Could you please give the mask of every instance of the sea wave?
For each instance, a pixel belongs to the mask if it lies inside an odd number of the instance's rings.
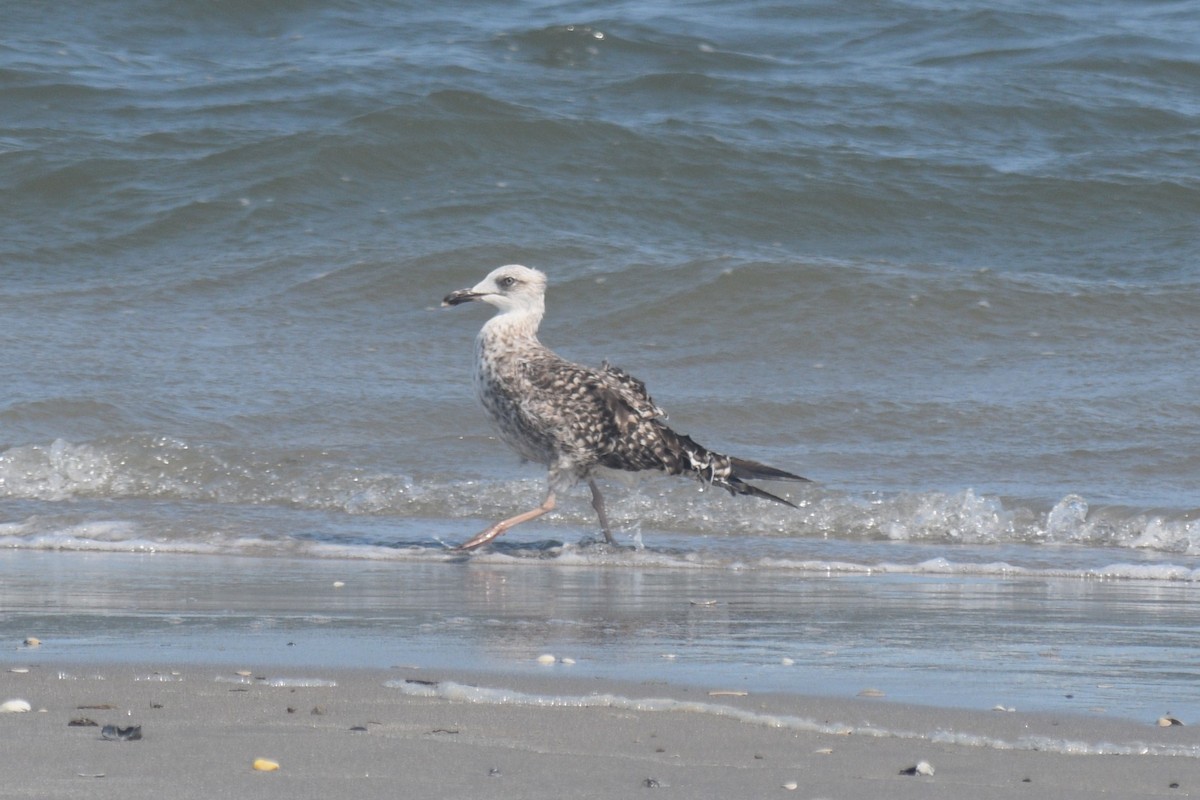
[[[15,446],[0,454],[0,497],[21,503],[30,519],[5,524],[0,531],[5,546],[60,549],[143,550],[189,552],[268,552],[361,558],[447,558],[440,530],[471,527],[461,520],[497,519],[540,501],[543,481],[371,472],[352,466],[353,457],[327,451],[266,452],[195,444],[165,437],[125,437],[89,442]],[[1190,558],[1200,554],[1200,522],[1188,511],[1167,512],[1090,504],[1084,497],[1070,493],[1048,508],[974,492],[853,493],[808,486],[787,494],[799,509],[745,501],[684,482],[650,479],[611,493],[610,517],[626,540],[642,551],[637,562],[641,566],[731,567],[833,572],[944,572],[1196,580]],[[553,542],[499,547],[500,558],[554,557],[561,563],[604,560],[604,554],[574,543],[594,527],[593,513],[581,497],[567,498],[540,531],[557,537]],[[1089,548],[1095,553],[1128,552],[1173,563],[1115,563],[1067,558],[1061,570],[1048,564],[1008,564],[1004,558],[982,560],[988,549],[1012,546],[1045,555],[1065,546]],[[811,547],[820,542],[859,543],[869,548],[848,557],[811,557]],[[290,519],[303,514],[321,514],[330,534],[293,535]],[[913,545],[903,564],[870,548],[891,543]],[[84,501],[102,504],[84,519],[62,514]],[[171,525],[162,524],[164,501],[188,522]],[[362,523],[370,529],[342,535],[339,528]],[[246,516],[274,518],[270,525],[247,522]],[[670,542],[668,550],[654,550],[661,540]],[[977,548],[964,560],[964,548]]]

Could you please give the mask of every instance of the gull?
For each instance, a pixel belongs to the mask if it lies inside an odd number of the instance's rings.
[[[545,310],[546,277],[541,271],[520,265],[499,266],[473,288],[454,291],[444,297],[443,307],[479,301],[498,309],[483,325],[474,344],[474,385],[480,401],[502,439],[524,459],[547,466],[548,494],[539,506],[493,524],[456,549],[466,551],[487,544],[513,527],[554,510],[557,496],[586,480],[605,541],[615,545],[595,475],[601,468],[630,471],[657,470],[674,475],[687,475],[735,494],[760,497],[795,507],[792,503],[749,484],[748,480],[809,481],[802,477],[767,465],[710,451],[666,425],[666,414],[654,402],[641,381],[605,361],[598,370],[567,361],[543,345],[537,335]]]

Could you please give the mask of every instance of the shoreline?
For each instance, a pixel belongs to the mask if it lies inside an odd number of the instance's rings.
[[[0,650],[33,635],[43,641],[39,649],[15,649],[3,663],[231,665],[270,664],[285,670],[387,668],[400,664],[511,679],[569,677],[841,698],[853,698],[866,689],[883,690],[887,701],[984,711],[999,706],[1145,724],[1170,714],[1190,725],[1200,722],[1200,708],[1186,666],[1194,653],[1190,593],[1181,588],[941,578],[864,579],[646,570],[531,568],[473,562],[431,565],[262,558],[9,552],[0,559]],[[574,661],[546,671],[535,660],[546,652]],[[1156,615],[1154,636],[1144,631],[1147,612]]]
[[[817,798],[932,797],[1121,797],[1200,796],[1200,728],[1157,726],[1066,715],[969,711],[911,706],[872,699],[841,699],[560,676],[551,670],[518,676],[442,669],[359,669],[56,662],[28,662],[27,672],[0,671],[1,700],[28,700],[29,713],[0,714],[0,739],[11,764],[28,765],[0,797],[211,797],[214,793],[295,798],[344,796],[351,787],[355,797],[394,797],[401,791],[424,797],[615,797],[659,787],[690,797],[772,796]],[[106,725],[142,727],[140,741],[105,741],[99,731]],[[252,768],[259,757],[280,764],[270,775]],[[924,760],[933,767],[933,775],[901,774]],[[96,726],[68,726],[83,716]]]

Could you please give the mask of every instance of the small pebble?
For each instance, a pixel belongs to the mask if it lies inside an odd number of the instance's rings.
[[[137,741],[142,739],[141,726],[130,726],[125,728],[121,728],[115,725],[105,725],[101,730],[101,737],[106,740],[115,741]]]
[[[912,776],[932,776],[934,773],[934,768],[926,761],[922,760],[915,765],[901,770],[900,774]]]
[[[1015,707],[1007,707],[1001,704],[999,704],[993,707],[992,711],[1008,712],[1010,713],[1015,712]]]
[[[278,762],[263,758],[256,758],[253,763],[252,766],[254,770],[266,772],[271,772],[279,770],[280,766]]]
[[[550,665],[555,664],[557,660],[555,656],[551,654],[543,654],[538,656],[536,660],[538,664],[545,665]]]
[[[878,698],[887,696],[884,691],[874,688],[867,688],[862,690],[858,693],[858,697]]]
[[[251,677],[253,674],[253,672],[248,670],[239,670],[234,673],[241,677]]]
[[[796,662],[791,658],[785,657],[780,660],[781,665],[786,666],[793,666]]]
[[[576,663],[575,659],[569,657],[565,657],[561,659],[561,663],[568,666],[577,664]]]
[[[646,778],[642,784],[645,788],[660,788],[661,785],[659,781],[653,778]]]
[[[1173,717],[1166,716],[1158,718],[1157,725],[1160,727],[1183,726],[1183,722]]]
[[[28,647],[37,647],[41,645],[41,640],[35,637],[28,637],[24,639],[24,645]]]
[[[782,787],[783,788],[790,791],[795,791],[798,787],[798,783],[795,781],[790,781],[783,784]]]
[[[24,700],[17,699],[13,699],[0,704],[0,713],[19,713],[30,712],[32,708],[30,703]]]
[[[29,672],[29,668],[25,667],[14,667],[9,670],[10,673],[21,674],[26,674]]]
[[[707,693],[712,697],[730,696],[737,697],[743,697],[748,695],[748,691],[736,690],[714,690]]]
[[[346,584],[341,580],[333,582],[333,588],[343,588]]]

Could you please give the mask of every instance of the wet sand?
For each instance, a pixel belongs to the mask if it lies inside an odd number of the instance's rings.
[[[180,798],[245,797],[328,798],[463,797],[532,798],[659,796],[821,798],[1135,798],[1200,796],[1200,728],[1080,717],[913,707],[876,699],[831,699],[690,687],[566,677],[558,666],[520,677],[407,668],[361,671],[221,666],[42,663],[29,651],[0,671],[0,700],[27,699],[33,711],[0,714],[0,739],[6,774],[0,798]],[[142,727],[140,741],[107,741],[100,732],[107,725]],[[923,760],[933,767],[933,775],[901,774]],[[277,762],[279,770],[264,773],[253,768],[256,758]],[[96,726],[69,725],[85,718]]]

